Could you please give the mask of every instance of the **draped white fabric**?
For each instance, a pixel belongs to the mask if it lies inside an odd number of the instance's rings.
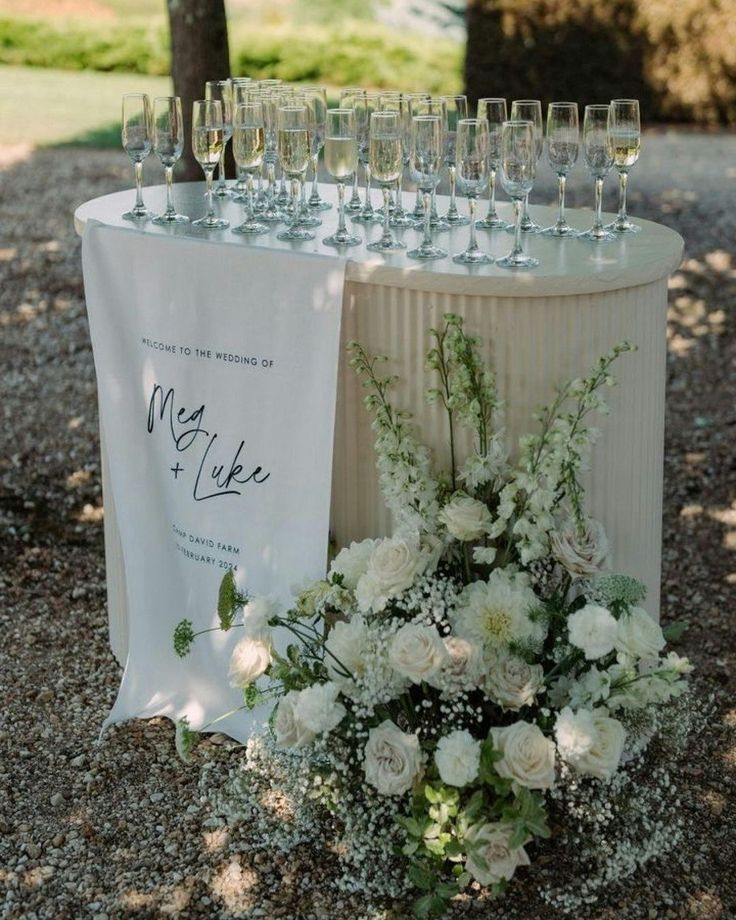
[[[230,652],[242,631],[212,632],[199,639],[184,661],[174,654],[172,636],[176,623],[188,617],[196,631],[216,625],[217,586],[228,567],[237,567],[239,583],[252,593],[271,594],[286,602],[295,583],[324,574],[328,537],[335,401],[345,263],[332,256],[290,254],[286,272],[283,254],[260,248],[226,246],[200,239],[147,236],[143,247],[139,231],[108,227],[90,220],[83,239],[84,276],[109,474],[108,489],[115,507],[123,561],[122,577],[128,627],[127,659],[119,694],[105,725],[135,717],[186,716],[195,729],[242,704],[242,696],[226,682]],[[253,716],[240,711],[213,726],[241,740],[247,737]]]

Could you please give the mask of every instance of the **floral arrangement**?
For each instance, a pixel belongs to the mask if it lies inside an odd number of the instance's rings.
[[[326,578],[300,592],[292,609],[283,612],[268,598],[247,597],[232,572],[223,579],[219,601],[220,627],[244,629],[230,662],[230,680],[243,690],[246,707],[275,702],[265,733],[246,745],[246,765],[231,789],[230,812],[254,816],[258,791],[278,789],[291,807],[290,829],[298,840],[321,832],[336,837],[344,887],[394,899],[410,895],[417,917],[443,914],[463,889],[499,894],[551,834],[551,823],[564,835],[573,828],[632,827],[625,801],[635,801],[641,817],[646,803],[632,793],[631,775],[657,777],[662,790],[670,784],[666,767],[646,768],[646,758],[670,751],[675,743],[691,664],[672,651],[665,655],[666,634],[644,608],[644,586],[632,577],[607,571],[608,543],[602,524],[587,518],[581,477],[597,433],[589,423],[592,414],[606,411],[602,391],[615,383],[610,366],[631,347],[625,342],[600,359],[588,376],[565,383],[536,417],[537,431],[521,439],[515,461],[508,458],[494,374],[481,358],[481,341],[467,333],[459,316],[448,315],[433,337],[426,364],[437,381],[427,395],[447,417],[451,462],[449,471],[434,472],[429,450],[417,441],[408,415],[391,405],[392,377],[381,375],[381,360],[352,344],[352,363],[367,387],[366,405],[372,413],[382,490],[397,528],[393,537],[355,542],[335,555]],[[607,844],[621,875],[672,843],[658,794],[642,835],[647,844],[638,852],[629,838]],[[458,428],[470,427],[475,447],[467,458],[457,457]],[[186,654],[195,636],[186,620],[174,636],[178,653]],[[195,737],[184,723],[177,732],[180,749],[186,756]],[[279,839],[278,821],[270,820],[271,845]],[[284,650],[275,637],[286,632],[292,641]],[[583,896],[596,888],[589,878]]]

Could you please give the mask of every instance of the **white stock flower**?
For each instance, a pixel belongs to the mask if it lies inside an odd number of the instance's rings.
[[[251,637],[260,637],[265,639],[270,633],[269,620],[278,614],[279,610],[278,602],[274,598],[266,596],[259,596],[249,601],[243,611],[245,635]]]
[[[585,658],[592,661],[603,657],[612,652],[615,646],[617,636],[618,624],[615,618],[607,608],[593,604],[588,604],[569,616],[567,623],[569,640],[572,645],[584,652]]]
[[[341,689],[334,683],[328,682],[323,684],[315,684],[301,691],[294,702],[294,717],[296,722],[306,730],[316,735],[330,732],[341,722],[346,713],[345,707],[336,701]]]
[[[407,537],[396,536],[379,541],[370,558],[366,572],[359,578],[356,589],[356,596],[360,610],[364,612],[379,612],[383,610],[390,599],[397,596],[410,587],[425,570],[430,562],[431,550],[422,547],[417,533]]]
[[[679,675],[686,675],[692,673],[694,668],[688,658],[680,656],[675,651],[670,651],[666,657],[662,659],[661,666]]]
[[[455,631],[460,636],[476,641],[488,648],[501,647],[515,640],[542,639],[544,630],[530,619],[530,613],[538,603],[527,575],[520,573],[510,573],[502,569],[495,569],[485,582],[474,582],[464,588],[453,616]]]
[[[380,726],[371,729],[365,750],[364,770],[367,782],[383,795],[401,795],[409,790],[420,773],[422,766],[422,757],[420,744],[417,735],[404,733],[390,720],[385,720]]]
[[[625,731],[622,724],[617,720],[608,716],[606,710],[594,711],[581,710],[574,714],[568,709],[564,709],[560,715],[555,729],[560,755],[576,772],[605,780],[610,778],[619,766],[625,743]]]
[[[343,548],[335,557],[330,568],[330,575],[338,574],[342,576],[344,586],[352,590],[356,588],[360,578],[367,570],[370,558],[379,541],[374,539],[366,539],[359,542],[352,542],[349,547]]]
[[[593,720],[593,713],[589,710],[583,708],[574,713],[570,707],[566,707],[558,714],[555,725],[555,736],[559,753],[562,760],[573,765],[581,757],[588,753],[593,746],[596,735],[596,730]]]
[[[456,495],[442,509],[437,518],[447,529],[451,536],[461,541],[470,541],[479,539],[487,532],[492,520],[490,512],[486,504],[466,495]]]
[[[531,863],[523,846],[511,849],[510,842],[513,831],[511,826],[498,822],[473,825],[465,835],[465,841],[468,846],[468,854],[466,862],[466,869],[481,885],[490,886],[504,880],[510,880],[519,866],[525,866]]]
[[[506,709],[517,711],[524,706],[532,705],[538,693],[544,685],[544,671],[541,665],[531,665],[523,659],[500,650],[489,658],[484,687],[487,694],[497,703]]]
[[[484,667],[480,649],[478,645],[460,637],[454,636],[447,636],[442,639],[447,655],[439,671],[427,680],[431,685],[449,694],[455,694],[465,690],[477,689],[481,681]]]
[[[616,648],[618,652],[637,658],[656,658],[666,643],[661,627],[642,607],[632,607],[628,613],[624,613],[618,623],[616,642]]]
[[[601,571],[609,552],[609,543],[602,525],[597,521],[588,518],[584,532],[580,535],[575,521],[569,521],[561,529],[552,532],[550,542],[552,555],[574,579],[594,575]]]
[[[278,703],[273,723],[276,745],[282,748],[303,747],[313,742],[316,737],[316,733],[312,731],[298,719],[296,710],[299,702],[300,692],[291,690]]]
[[[504,756],[495,763],[495,769],[500,776],[508,778],[525,787],[532,789],[544,789],[553,788],[555,777],[555,745],[551,740],[547,739],[536,724],[518,721],[510,726],[491,729],[494,748]]]
[[[471,783],[477,778],[480,766],[481,744],[466,730],[456,730],[445,736],[439,741],[435,754],[435,762],[439,771],[440,777],[444,783],[461,788]]]
[[[396,632],[389,646],[388,657],[391,667],[400,674],[417,684],[432,678],[448,659],[448,653],[436,627],[409,623],[403,626]]]
[[[271,645],[270,640],[261,638],[245,637],[236,644],[233,650],[230,661],[229,674],[231,686],[243,689],[259,678],[267,669],[272,661]]]
[[[365,669],[365,657],[368,638],[368,632],[364,617],[357,615],[347,621],[338,621],[331,628],[324,644],[326,651],[332,654],[325,654],[324,661],[329,677],[344,690],[353,685],[353,680],[343,673],[342,664],[354,677],[359,677]]]
[[[497,553],[496,547],[475,546],[473,549],[473,560],[476,564],[483,565],[491,565],[495,560]]]

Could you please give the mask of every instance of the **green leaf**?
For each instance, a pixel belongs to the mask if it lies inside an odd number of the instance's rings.
[[[177,655],[182,658],[186,657],[190,652],[195,636],[192,626],[192,622],[188,619],[183,619],[177,625],[174,632],[173,641],[174,650]]]
[[[435,881],[434,876],[422,862],[413,862],[408,869],[408,876],[413,885],[421,890],[429,891],[433,886]]]
[[[262,703],[264,699],[264,695],[257,687],[255,683],[251,683],[244,688],[244,701],[248,709],[251,710]]]
[[[435,804],[439,804],[441,801],[441,795],[439,791],[435,789],[427,783],[424,787],[424,796],[430,803]]]
[[[683,621],[676,621],[663,627],[663,635],[668,643],[675,643],[680,640],[689,627],[689,624]]]
[[[416,900],[412,907],[413,912],[417,918],[426,918],[430,916],[433,910],[432,903],[432,895],[424,895]]]
[[[229,569],[224,576],[220,584],[218,596],[218,605],[217,609],[221,630],[226,631],[232,627],[235,615],[236,607],[236,596],[237,592],[233,570]]]

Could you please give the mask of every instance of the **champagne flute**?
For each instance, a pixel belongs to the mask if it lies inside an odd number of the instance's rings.
[[[470,216],[470,235],[468,247],[465,251],[454,256],[452,261],[462,264],[479,264],[492,262],[493,258],[480,250],[477,243],[475,222],[476,201],[487,182],[490,131],[488,121],[484,118],[479,119],[462,119],[457,122],[456,153],[456,175],[461,188],[467,196]]]
[[[501,268],[530,269],[540,264],[537,259],[524,254],[522,244],[522,230],[523,204],[533,187],[537,158],[536,146],[537,134],[535,124],[529,121],[510,120],[504,123],[501,144],[501,176],[503,188],[513,201],[515,221],[514,246],[508,255],[497,260],[496,264]]]
[[[371,116],[369,132],[369,162],[372,173],[383,190],[383,232],[381,238],[367,246],[368,250],[385,253],[406,248],[406,244],[393,238],[390,228],[390,192],[398,180],[403,167],[402,146],[402,126],[399,112],[374,112]]]
[[[418,101],[429,101],[431,98],[431,94],[424,92],[417,92],[404,94],[404,100],[407,111],[406,113],[407,121],[407,138],[406,151],[407,165],[409,165],[411,146],[411,141],[412,119],[415,114],[423,114],[414,110]],[[417,186],[415,206],[410,215],[415,227],[424,225],[422,223],[424,214],[423,207],[423,194],[421,189]]]
[[[629,99],[616,99],[611,101],[611,132],[613,140],[614,164],[619,176],[619,207],[617,219],[606,228],[618,233],[638,233],[642,228],[628,219],[626,205],[628,172],[639,159],[641,135],[639,104],[637,100]]]
[[[468,104],[466,95],[441,96],[445,103],[447,114],[447,128],[445,136],[445,164],[448,168],[450,183],[450,202],[448,211],[444,218],[451,226],[460,226],[469,224],[469,219],[458,212],[456,200],[456,150],[457,128],[459,121],[468,117]]]
[[[415,224],[415,218],[408,214],[403,207],[403,181],[405,168],[409,163],[411,144],[411,118],[409,114],[408,102],[403,93],[386,93],[381,96],[380,111],[393,111],[399,114],[401,128],[402,150],[402,167],[396,185],[396,200],[391,211],[390,224],[391,228],[413,228]]]
[[[558,216],[554,225],[542,231],[545,236],[562,237],[577,236],[577,231],[567,223],[565,215],[565,192],[567,175],[577,161],[579,150],[579,128],[578,107],[576,103],[564,102],[554,102],[549,105],[547,115],[547,152],[550,165],[557,175],[559,200]]]
[[[232,90],[233,124],[235,120],[235,114],[239,105],[246,104],[255,99],[258,91],[250,78],[231,78]],[[232,199],[239,201],[245,201],[247,182],[247,177],[245,172],[236,164],[236,181],[231,190]]]
[[[410,100],[410,110],[413,117],[419,115],[434,115],[440,118],[442,140],[443,146],[443,159],[445,148],[445,140],[447,129],[447,106],[444,97],[431,97],[419,98]],[[432,191],[431,200],[430,226],[434,232],[449,230],[451,225],[446,219],[439,217],[436,207],[436,184]],[[423,219],[415,225],[420,229],[423,225]]]
[[[214,172],[220,160],[224,143],[224,127],[221,101],[212,100],[195,100],[193,104],[192,131],[192,147],[195,158],[203,168],[207,186],[207,212],[205,216],[193,222],[192,227],[217,230],[228,228],[229,224],[227,220],[217,217],[214,210],[213,187]]]
[[[324,146],[326,122],[327,102],[326,88],[319,86],[306,86],[303,90],[310,112],[311,130],[310,137],[311,157],[313,173],[311,192],[308,201],[308,207],[313,211],[323,211],[330,210],[333,205],[322,199],[319,193],[319,155]]]
[[[276,201],[276,179],[275,172],[278,159],[278,129],[277,120],[278,108],[274,94],[269,86],[261,89],[261,100],[264,114],[265,146],[264,162],[266,166],[267,187],[265,208],[260,213],[260,219],[269,223],[280,223],[284,219]]]
[[[537,100],[518,100],[511,103],[511,120],[523,120],[532,122],[535,132],[535,143],[534,147],[537,162],[543,153],[544,141],[544,136],[541,101]],[[535,233],[543,229],[530,218],[528,210],[528,197],[524,200],[521,231],[525,233]]]
[[[478,99],[478,118],[485,118],[489,124],[489,205],[486,217],[476,223],[477,228],[490,230],[499,229],[508,229],[510,225],[507,221],[499,217],[496,210],[496,180],[501,158],[501,140],[503,124],[507,119],[507,104],[505,98],[491,97]]]
[[[363,165],[365,185],[365,195],[363,205],[360,211],[352,216],[354,221],[368,224],[382,221],[381,217],[375,212],[371,200],[372,176],[369,154],[370,138],[370,125],[372,113],[380,109],[380,94],[374,93],[365,93],[357,99],[355,107],[358,136],[358,144],[359,162]]]
[[[173,202],[172,187],[174,166],[181,156],[184,144],[184,133],[181,100],[178,96],[155,97],[153,107],[153,149],[165,169],[166,193],[166,208],[163,214],[153,218],[153,223],[165,225],[189,222],[189,218],[176,212]]]
[[[224,136],[220,161],[218,168],[218,182],[213,193],[219,197],[225,197],[230,193],[226,181],[225,158],[227,144],[231,139],[233,131],[233,96],[231,80],[225,80],[207,81],[205,85],[205,100],[220,101],[222,109]]]
[[[431,236],[432,194],[439,180],[439,175],[444,153],[443,126],[441,117],[437,114],[412,116],[411,172],[413,177],[423,194],[424,213],[423,238],[419,247],[407,253],[408,257],[421,260],[444,258],[447,252],[433,244]]]
[[[585,109],[583,132],[583,146],[586,165],[595,182],[595,213],[593,227],[577,235],[580,238],[596,242],[613,242],[617,236],[603,225],[601,213],[604,180],[612,168],[614,160],[613,144],[610,129],[610,105],[588,105]]]
[[[278,153],[283,172],[290,179],[291,197],[290,223],[287,229],[278,233],[276,238],[282,241],[304,241],[314,239],[315,235],[313,231],[301,225],[299,201],[301,187],[306,175],[310,157],[309,132],[309,113],[307,105],[295,105],[279,106],[277,123],[278,129]]]
[[[323,240],[324,244],[336,247],[360,245],[361,241],[357,236],[352,236],[348,231],[345,220],[345,183],[350,181],[357,171],[358,157],[355,112],[354,108],[340,108],[327,110],[325,145],[325,168],[337,182],[338,198],[338,226],[336,232]]]
[[[361,98],[367,91],[361,87],[353,86],[342,90],[340,94],[340,108],[355,108],[356,101]],[[359,192],[359,185],[358,170],[356,168],[353,178],[353,185],[351,198],[345,207],[348,212],[359,212],[362,207],[362,203]]]
[[[262,102],[249,102],[238,105],[234,112],[233,131],[233,150],[234,158],[239,170],[246,180],[246,209],[244,222],[233,229],[233,233],[248,234],[261,234],[269,231],[268,225],[256,220],[254,214],[254,187],[253,178],[255,174],[260,172],[265,152],[265,133]]]
[[[141,221],[150,219],[153,215],[144,205],[142,194],[143,174],[143,160],[151,153],[152,139],[152,120],[150,100],[146,94],[125,94],[122,99],[122,121],[121,138],[123,147],[134,165],[136,188],[136,199],[134,207],[123,215],[124,220]]]

